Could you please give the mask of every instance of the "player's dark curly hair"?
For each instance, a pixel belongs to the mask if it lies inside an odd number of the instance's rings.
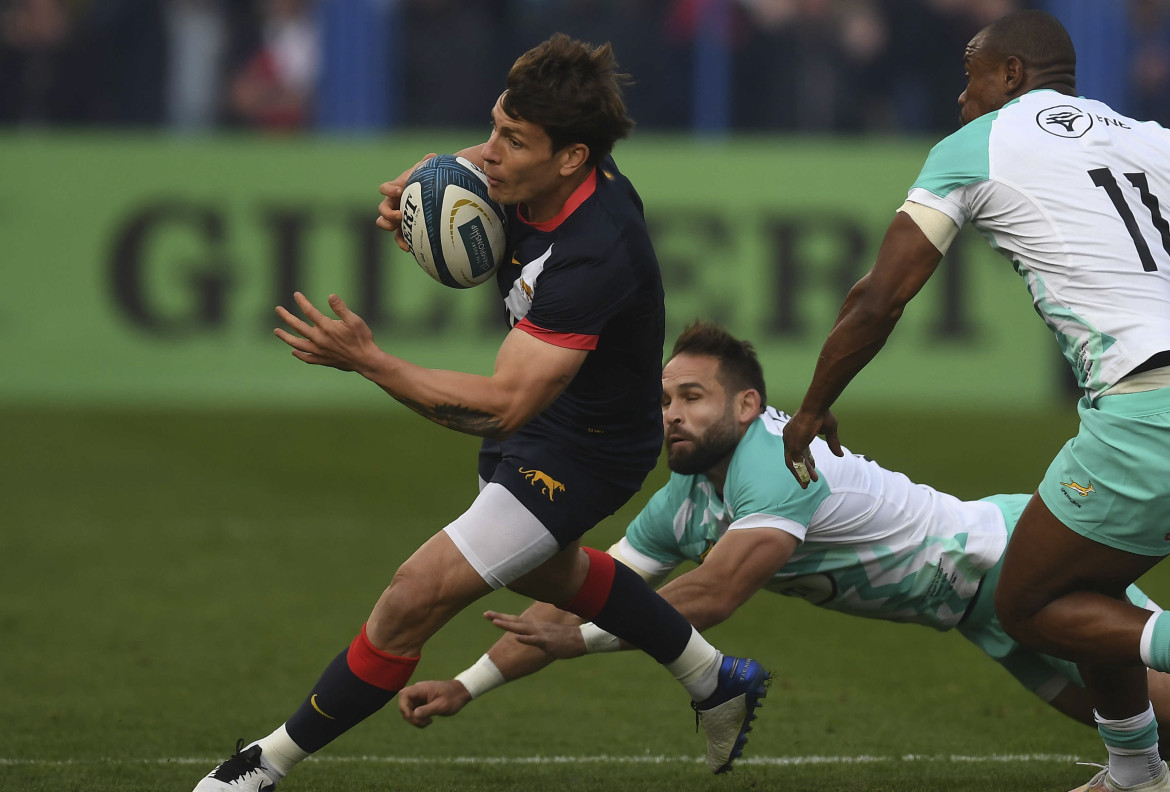
[[[628,115],[622,96],[622,86],[630,82],[629,75],[620,73],[610,44],[594,47],[559,33],[519,57],[508,74],[502,106],[507,115],[541,126],[550,137],[554,152],[574,143],[582,143],[589,148],[589,163],[594,166],[610,153],[617,140],[627,137],[635,124]]]
[[[671,357],[684,354],[708,356],[719,360],[719,381],[728,393],[735,393],[752,388],[759,393],[762,407],[767,405],[766,385],[762,368],[752,344],[745,340],[737,339],[716,323],[696,320],[681,333],[675,343]]]

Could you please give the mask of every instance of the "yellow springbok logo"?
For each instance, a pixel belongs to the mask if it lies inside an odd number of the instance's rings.
[[[1095,491],[1092,483],[1090,482],[1087,487],[1070,480],[1069,482],[1061,482],[1062,486],[1067,487],[1073,490],[1083,497]]]
[[[560,482],[553,479],[547,474],[542,471],[535,469],[530,469],[518,468],[519,472],[530,482],[535,486],[541,486],[541,493],[547,495],[552,502],[555,493],[561,491],[565,491],[565,486]]]

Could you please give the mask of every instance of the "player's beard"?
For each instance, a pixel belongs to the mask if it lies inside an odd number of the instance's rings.
[[[695,475],[704,473],[731,455],[739,442],[739,438],[732,406],[729,404],[720,420],[711,426],[698,437],[690,438],[691,446],[689,451],[675,450],[672,444],[668,448],[668,466],[673,472],[685,475]]]

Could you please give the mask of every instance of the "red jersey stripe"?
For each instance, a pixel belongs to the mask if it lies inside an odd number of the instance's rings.
[[[574,333],[566,333],[547,330],[531,323],[526,317],[515,325],[515,329],[520,329],[541,340],[559,347],[582,350],[596,350],[599,336],[595,335]]]

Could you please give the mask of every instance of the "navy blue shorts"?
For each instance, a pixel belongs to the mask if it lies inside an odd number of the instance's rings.
[[[641,487],[649,470],[640,473],[622,471],[616,466],[605,466],[593,461],[583,462],[564,446],[522,437],[502,441],[484,440],[479,454],[478,471],[483,481],[501,484],[542,523],[563,549],[625,504]]]

